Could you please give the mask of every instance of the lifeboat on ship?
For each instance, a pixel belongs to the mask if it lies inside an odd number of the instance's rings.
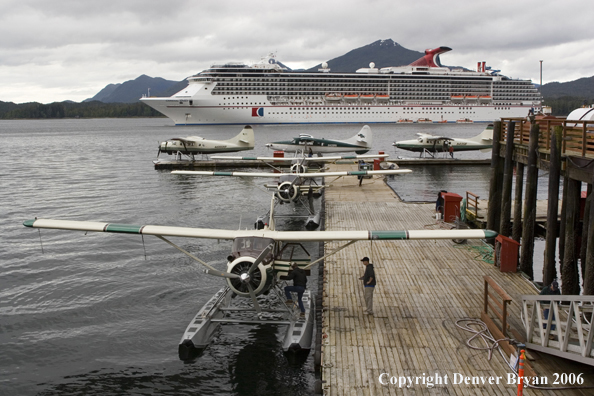
[[[468,118],[463,118],[465,119],[459,119],[455,122],[458,123],[473,123],[473,120],[472,120]]]
[[[465,97],[466,101],[471,102],[475,102],[477,101],[479,97],[476,95],[468,95]]]
[[[410,119],[400,119],[396,122],[401,123],[414,123],[414,121]]]
[[[478,99],[480,103],[488,103],[492,101],[492,97],[488,95],[480,95]]]
[[[455,103],[459,103],[463,101],[464,97],[463,95],[452,95],[451,97],[451,101]]]
[[[355,101],[359,99],[359,95],[355,94],[345,94],[343,98],[348,101]]]
[[[433,123],[433,121],[431,119],[427,118],[419,118],[417,121],[417,123]]]
[[[376,95],[376,99],[382,101],[386,101],[390,99],[390,96],[388,95]]]
[[[371,94],[363,94],[359,96],[362,101],[372,101],[375,97],[375,95]]]
[[[330,93],[325,95],[325,100],[334,102],[341,101],[343,97],[342,94],[336,93]]]

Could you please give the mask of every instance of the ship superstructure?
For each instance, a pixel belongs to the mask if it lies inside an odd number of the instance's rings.
[[[223,124],[373,123],[394,123],[404,120],[442,122],[491,122],[502,117],[524,117],[531,111],[540,112],[542,97],[530,80],[511,79],[487,67],[485,62],[478,62],[476,71],[445,67],[440,64],[439,55],[450,50],[447,46],[425,51],[425,56],[407,66],[377,68],[372,64],[353,73],[332,73],[326,63],[317,71],[290,71],[280,65],[272,53],[258,63],[250,66],[240,63],[217,64],[190,78],[186,88],[168,98],[143,97],[142,101],[172,119],[176,125]]]

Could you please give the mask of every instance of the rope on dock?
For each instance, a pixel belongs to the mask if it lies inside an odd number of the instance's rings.
[[[480,246],[462,245],[457,245],[453,248],[465,249],[471,251],[476,255],[472,259],[479,261],[483,261],[489,264],[494,264],[494,251],[493,247],[483,241],[480,241],[484,244]]]

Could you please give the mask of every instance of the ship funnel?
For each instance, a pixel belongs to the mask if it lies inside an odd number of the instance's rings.
[[[414,62],[410,64],[410,66],[441,67],[439,59],[439,55],[446,52],[451,51],[451,48],[447,47],[439,47],[431,50],[429,49],[425,50],[425,55]]]

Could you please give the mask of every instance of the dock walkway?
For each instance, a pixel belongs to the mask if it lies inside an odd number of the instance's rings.
[[[498,268],[482,260],[473,246],[481,246],[481,241],[471,241],[466,245],[458,245],[448,240],[424,240],[418,241],[380,241],[360,242],[350,246],[325,260],[323,302],[322,377],[325,395],[484,395],[516,395],[516,385],[509,385],[507,375],[512,372],[498,353],[488,360],[488,352],[471,349],[465,343],[474,335],[456,327],[456,321],[465,318],[480,318],[483,301],[484,276],[489,275],[514,299],[509,306],[511,327],[521,333],[520,317],[521,294],[537,294],[536,289],[518,273],[501,273]],[[326,230],[372,230],[433,229],[446,226],[434,219],[434,204],[403,203],[381,179],[364,180],[360,187],[357,180],[344,178],[327,188],[325,194]],[[530,363],[538,375],[546,377],[550,387],[555,378],[554,373],[585,372],[586,384],[593,385],[591,368],[558,358],[550,359],[548,355],[531,353]],[[364,315],[363,287],[359,278],[365,270],[359,259],[365,256],[370,257],[378,279],[374,297],[374,316]],[[455,374],[465,377],[481,377],[488,381],[501,377],[498,384],[452,384]],[[542,391],[526,390],[526,395],[591,395],[591,390]],[[389,381],[398,381],[400,376],[418,378],[420,383],[402,387]],[[427,385],[428,378],[440,377],[442,381],[447,374],[449,384]],[[336,242],[324,244],[327,252],[343,244]],[[349,165],[334,165],[333,170],[351,169]]]

